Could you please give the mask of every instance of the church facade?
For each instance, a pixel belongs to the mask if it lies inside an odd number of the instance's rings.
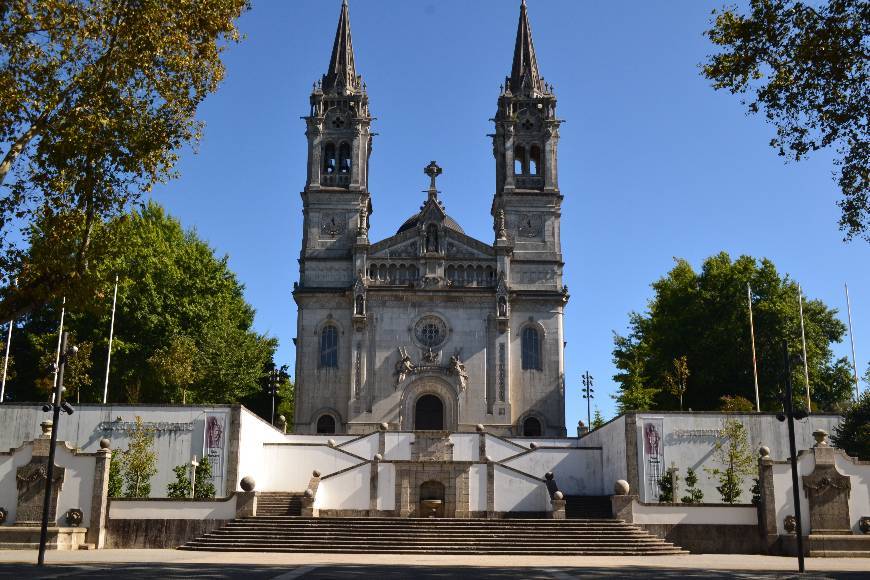
[[[433,161],[423,169],[430,185],[419,212],[408,218],[390,238],[370,240],[369,226],[377,196],[367,188],[373,135],[367,88],[356,69],[347,1],[343,2],[329,68],[311,94],[307,118],[308,168],[303,200],[303,231],[299,281],[292,292],[297,305],[295,430],[299,433],[368,433],[385,423],[392,430],[472,431],[478,425],[501,435],[565,436],[563,314],[569,296],[562,282],[563,265],[560,238],[561,195],[558,183],[559,120],[556,115],[556,96],[539,73],[525,1],[522,5],[511,72],[498,97],[493,144],[496,181],[492,204],[493,238],[486,242],[469,237],[440,200],[436,180],[443,170]]]

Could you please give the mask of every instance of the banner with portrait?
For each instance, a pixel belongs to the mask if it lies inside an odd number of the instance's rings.
[[[641,451],[641,463],[642,469],[640,498],[642,502],[658,502],[660,492],[658,484],[665,470],[663,418],[644,418],[641,423],[640,428],[639,446]]]

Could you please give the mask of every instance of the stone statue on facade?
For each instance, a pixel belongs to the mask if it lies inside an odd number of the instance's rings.
[[[450,372],[458,377],[460,389],[464,391],[467,385],[468,375],[465,366],[458,356],[457,353],[450,358]]]
[[[400,346],[398,349],[400,359],[396,364],[396,371],[397,379],[396,384],[397,386],[403,382],[407,377],[414,372],[415,368],[413,363],[405,348]]]
[[[496,238],[499,240],[503,240],[507,239],[506,222],[505,213],[503,209],[499,209],[496,215],[495,230],[496,228]]]

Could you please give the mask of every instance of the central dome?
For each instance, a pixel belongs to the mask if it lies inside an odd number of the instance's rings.
[[[397,234],[416,227],[420,224],[420,220],[422,211],[407,219],[398,230]],[[449,216],[445,215],[443,222],[444,227],[451,229],[460,233],[465,233],[461,226],[452,218]]]

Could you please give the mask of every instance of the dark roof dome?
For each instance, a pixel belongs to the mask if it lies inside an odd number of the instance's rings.
[[[397,234],[419,226],[422,211],[407,219],[398,230]],[[451,229],[460,233],[465,233],[461,226],[451,217],[445,215],[443,222],[444,227]]]

